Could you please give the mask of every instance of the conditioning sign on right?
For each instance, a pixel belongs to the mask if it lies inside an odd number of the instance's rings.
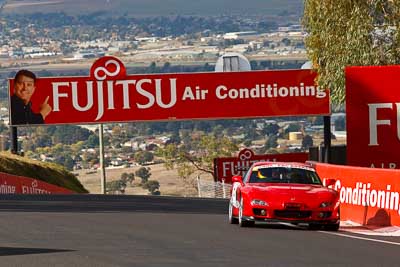
[[[347,127],[347,161],[348,165],[360,166],[378,168],[400,168],[400,157],[399,157],[400,145],[400,66],[370,66],[366,67],[350,67],[346,68],[346,105]]]

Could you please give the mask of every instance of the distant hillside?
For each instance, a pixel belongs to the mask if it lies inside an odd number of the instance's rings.
[[[4,7],[3,13],[32,13],[39,12],[46,13],[63,11],[69,14],[86,14],[101,11],[106,11],[111,15],[146,16],[192,15],[207,16],[212,16],[224,14],[229,15],[263,15],[267,16],[280,15],[291,15],[300,16],[303,12],[303,0],[196,0],[99,0],[90,0],[86,1],[78,0],[9,0]]]
[[[20,176],[28,177],[43,181],[54,185],[66,188],[78,193],[88,193],[88,192],[74,175],[59,165],[48,163],[41,162],[32,160],[25,157],[18,156],[7,152],[0,152],[0,172],[2,172]]]

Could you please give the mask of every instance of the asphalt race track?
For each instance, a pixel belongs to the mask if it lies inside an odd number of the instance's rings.
[[[342,231],[335,233],[297,228],[281,225],[260,224],[252,228],[242,228],[227,223],[227,200],[161,197],[84,195],[52,196],[0,195],[0,241],[0,266],[27,266],[31,267],[56,266],[139,266],[148,267],[183,266],[187,267],[202,266],[271,266],[275,267],[286,266],[400,266],[400,237],[366,237]]]

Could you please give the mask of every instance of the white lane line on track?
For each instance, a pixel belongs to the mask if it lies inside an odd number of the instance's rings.
[[[349,238],[364,240],[369,241],[381,243],[391,244],[392,245],[396,245],[400,246],[400,243],[398,242],[394,242],[382,240],[377,239],[367,238],[356,236],[345,234],[331,232],[323,231],[318,231],[320,232],[332,235],[341,236]]]

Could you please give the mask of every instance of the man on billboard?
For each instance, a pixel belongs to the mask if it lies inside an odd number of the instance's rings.
[[[51,111],[52,109],[48,102],[48,96],[45,100],[41,106],[40,104],[40,109],[38,113],[35,113],[32,109],[32,105],[31,98],[34,93],[36,89],[36,75],[32,72],[28,70],[19,70],[15,76],[14,83],[14,92],[11,98],[11,125],[30,124],[43,124],[46,117]]]

